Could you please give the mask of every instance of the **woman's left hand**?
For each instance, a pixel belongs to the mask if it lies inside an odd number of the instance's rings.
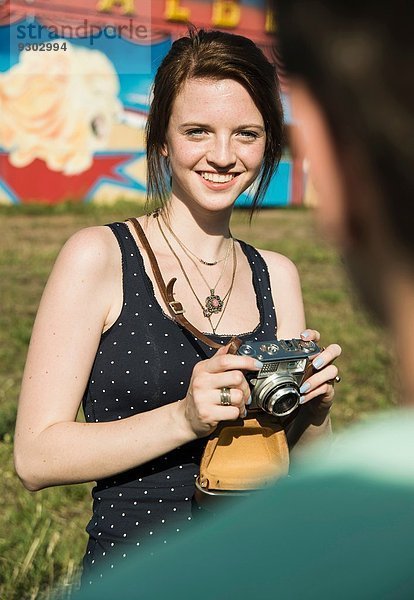
[[[338,368],[332,362],[339,357],[342,351],[341,347],[337,344],[331,344],[325,348],[313,359],[312,364],[314,368],[314,372],[302,385],[300,389],[301,396],[300,400],[300,404],[305,404],[316,397],[324,404],[332,404],[334,396],[334,386],[335,378],[338,377]],[[317,342],[320,340],[320,333],[315,330],[307,329],[300,334],[302,339],[307,341],[311,340]]]

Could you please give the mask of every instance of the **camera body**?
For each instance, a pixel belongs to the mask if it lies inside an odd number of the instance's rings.
[[[262,362],[263,366],[259,372],[255,371],[246,372],[245,376],[251,388],[252,402],[248,409],[255,409],[259,408],[268,413],[278,417],[282,417],[290,414],[298,407],[300,396],[299,388],[312,372],[312,359],[321,352],[321,348],[313,341],[306,341],[295,338],[289,340],[249,341],[242,344],[238,350],[237,354],[252,357]]]

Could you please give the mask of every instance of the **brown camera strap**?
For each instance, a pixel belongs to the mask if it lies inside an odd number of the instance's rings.
[[[173,278],[165,285],[157,260],[140,223],[135,217],[128,219],[133,225],[139,240],[146,252],[150,261],[154,277],[163,299],[170,311],[172,318],[184,328],[193,334],[197,338],[210,347],[218,349],[224,346],[214,341],[200,331],[188,321],[184,315],[184,309],[181,302],[175,300],[173,292],[174,285],[177,279]],[[235,355],[242,342],[238,337],[232,337],[229,343],[229,353]]]

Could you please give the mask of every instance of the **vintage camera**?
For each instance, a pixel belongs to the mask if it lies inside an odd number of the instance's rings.
[[[299,388],[311,373],[312,368],[311,361],[321,350],[315,342],[299,339],[275,340],[260,342],[249,341],[241,345],[237,353],[241,355],[250,356],[261,361],[264,365],[260,371],[246,372],[246,378],[251,388],[252,402],[248,409],[260,408],[268,413],[278,417],[289,415],[298,407],[300,397]]]

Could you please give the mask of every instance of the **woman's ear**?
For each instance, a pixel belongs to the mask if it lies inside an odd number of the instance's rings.
[[[298,155],[306,158],[309,162],[309,175],[317,193],[316,209],[320,228],[327,237],[339,247],[349,244],[349,233],[347,229],[349,207],[347,205],[343,175],[324,115],[318,103],[305,85],[301,82],[292,82],[290,89],[293,116],[296,124],[292,132],[292,142]]]
[[[168,149],[166,141],[162,146],[161,149],[161,155],[165,158],[169,157],[168,156]]]

